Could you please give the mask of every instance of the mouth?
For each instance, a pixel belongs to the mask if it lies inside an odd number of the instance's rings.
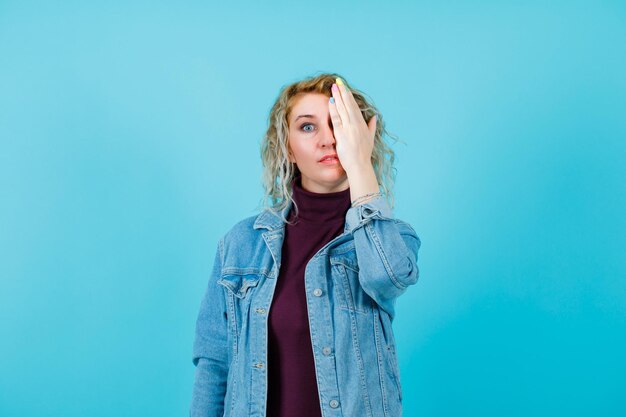
[[[328,154],[318,161],[318,162],[323,163],[330,164],[339,162],[337,155],[338,154]]]

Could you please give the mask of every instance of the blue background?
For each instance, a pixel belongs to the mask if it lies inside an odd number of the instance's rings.
[[[421,238],[420,281],[398,300],[395,322],[406,416],[561,416],[626,415],[626,263],[623,256],[626,243],[626,6],[619,2],[447,2],[274,3],[138,2],[107,3],[2,1],[0,5],[0,416],[187,416],[193,378],[191,351],[195,320],[219,237],[240,219],[257,213],[262,194],[259,146],[271,105],[282,86],[320,71],[337,72],[372,97],[386,119],[388,129],[407,143],[394,145],[397,156],[396,216],[412,224]]]

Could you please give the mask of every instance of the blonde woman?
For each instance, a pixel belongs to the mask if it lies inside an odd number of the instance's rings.
[[[381,115],[364,94],[349,86],[338,74],[320,74],[283,87],[269,115],[269,126],[262,143],[264,210],[235,224],[219,241],[213,268],[196,323],[192,360],[196,368],[190,416],[274,417],[371,416],[397,417],[402,415],[402,393],[392,324],[396,299],[418,280],[417,258],[421,242],[411,225],[393,217],[393,152],[383,140],[384,127]]]

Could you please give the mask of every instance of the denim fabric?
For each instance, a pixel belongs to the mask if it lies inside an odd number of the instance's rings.
[[[384,197],[380,196],[347,211],[344,232],[326,244],[309,261],[305,270],[305,286],[311,338],[321,406],[323,417],[398,417],[402,415],[402,392],[392,324],[395,314],[395,300],[418,280],[417,258],[421,242],[413,228],[407,223],[395,218]],[[212,270],[197,319],[192,361],[196,368],[189,416],[216,417],[266,417],[268,316],[279,271],[285,226],[281,219],[266,210],[236,224],[220,239]],[[282,214],[288,213],[289,205]]]

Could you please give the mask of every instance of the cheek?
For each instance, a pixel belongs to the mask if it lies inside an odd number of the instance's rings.
[[[314,146],[312,141],[308,144],[306,140],[300,140],[295,139],[290,143],[290,147],[293,154],[299,161],[304,161],[308,160],[315,159],[315,155],[316,155]]]

